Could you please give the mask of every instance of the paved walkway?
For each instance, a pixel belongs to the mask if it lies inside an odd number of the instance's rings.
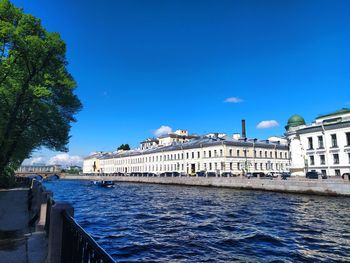
[[[47,250],[47,240],[44,232],[36,232],[32,233],[31,229],[27,226],[30,218],[27,205],[28,189],[20,188],[19,189],[5,190],[0,190],[0,262],[12,263],[39,263],[45,261]]]

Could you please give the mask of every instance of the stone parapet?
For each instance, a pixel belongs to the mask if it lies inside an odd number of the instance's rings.
[[[189,185],[194,186],[206,186],[223,187],[239,189],[260,190],[293,193],[311,194],[335,196],[350,196],[350,183],[348,180],[344,180],[340,178],[332,178],[321,180],[306,179],[305,177],[292,177],[285,180],[277,178],[272,179],[260,178],[261,179],[253,178],[249,179],[244,177],[198,177],[194,176],[172,177],[145,177],[123,176],[66,176],[62,179],[83,180],[110,180],[118,182],[152,183],[161,184]]]

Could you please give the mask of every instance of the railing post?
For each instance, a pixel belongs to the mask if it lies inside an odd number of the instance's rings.
[[[41,204],[39,216],[39,221],[37,225],[36,226],[37,231],[41,231],[44,230],[47,218],[47,212],[51,212],[46,210],[52,208],[47,206],[49,198],[52,198],[53,194],[51,191],[46,191],[42,192],[42,193],[41,200]]]
[[[61,261],[62,240],[63,218],[62,214],[64,210],[65,211],[72,216],[74,215],[74,209],[69,203],[63,202],[56,202],[52,207],[50,215],[49,237],[48,246],[48,254],[47,263],[60,263]]]

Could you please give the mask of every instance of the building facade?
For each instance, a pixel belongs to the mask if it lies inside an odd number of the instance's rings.
[[[290,118],[286,127],[286,135],[289,141],[291,156],[291,165],[290,169],[293,175],[304,175],[309,171],[316,171],[328,176],[339,176],[350,171],[350,109],[341,109],[341,110],[325,115],[317,117],[314,122],[310,124],[306,124],[304,120],[301,116],[295,115]]]
[[[226,172],[230,172],[237,175],[252,172],[261,172],[265,173],[274,172],[285,172],[289,170],[289,156],[288,145],[275,141],[240,138],[236,133],[234,137],[229,137],[224,134],[220,134],[216,133],[205,136],[188,135],[187,131],[182,130],[175,134],[169,134],[156,139],[142,141],[140,148],[127,151],[120,151],[108,153],[102,153],[85,158],[83,168],[84,174],[95,173],[122,173],[126,174],[135,173],[151,173],[158,174],[166,172],[177,172],[192,175],[199,171],[212,172],[219,174]]]

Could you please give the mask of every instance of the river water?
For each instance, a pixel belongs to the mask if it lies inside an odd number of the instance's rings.
[[[67,201],[72,203],[75,209],[75,218],[115,260],[125,262],[230,262],[350,262],[350,198],[342,197],[326,197],[277,193],[257,191],[246,191],[218,188],[128,183],[118,183],[111,189],[91,185],[89,181],[77,181],[60,180],[46,183],[46,188],[53,190],[55,201]]]

